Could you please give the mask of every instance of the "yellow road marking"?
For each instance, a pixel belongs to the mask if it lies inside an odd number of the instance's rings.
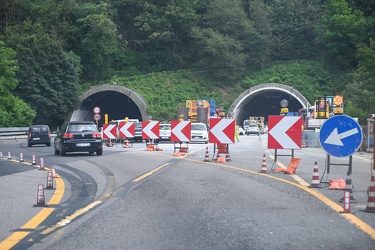
[[[146,177],[151,175],[157,171],[170,164],[168,163],[166,163],[152,170],[141,176],[137,178],[132,181],[133,183],[138,182],[143,179],[146,178]]]
[[[33,230],[43,222],[56,208],[45,207],[35,216],[20,228],[24,230],[21,232],[15,232],[7,238],[4,241],[0,242],[0,249],[10,249],[20,242],[22,240]],[[54,193],[49,201],[47,205],[55,205],[59,204],[64,194],[65,190],[65,184],[61,178],[55,178],[56,188]],[[27,162],[23,164],[29,165]],[[46,170],[50,170],[47,167]]]

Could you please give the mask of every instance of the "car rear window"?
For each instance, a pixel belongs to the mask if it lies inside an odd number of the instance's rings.
[[[191,126],[191,130],[206,130],[206,126],[203,124],[192,124]]]
[[[32,127],[31,130],[32,133],[47,134],[48,132],[48,128],[46,127]]]
[[[97,129],[95,125],[93,124],[72,124],[68,126],[68,132],[92,132],[97,131]]]

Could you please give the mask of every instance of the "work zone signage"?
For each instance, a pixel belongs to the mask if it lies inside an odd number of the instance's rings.
[[[268,135],[268,149],[301,149],[302,139],[302,118],[298,116],[268,116],[268,126],[269,130]]]
[[[122,138],[130,138],[134,137],[135,131],[135,127],[134,122],[120,122],[119,125],[119,137]]]
[[[149,139],[158,139],[160,135],[159,127],[160,123],[159,121],[151,121],[147,122],[142,122],[142,139],[146,140]]]
[[[191,122],[189,121],[184,121],[175,120],[171,121],[171,142],[190,142],[191,140]]]
[[[103,139],[116,139],[117,131],[117,126],[114,124],[104,124],[103,127]]]
[[[232,144],[234,143],[235,131],[235,120],[233,119],[211,118],[210,117],[210,121],[209,142],[211,143]]]

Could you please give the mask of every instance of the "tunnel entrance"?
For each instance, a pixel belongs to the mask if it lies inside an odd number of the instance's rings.
[[[286,85],[274,83],[267,83],[255,86],[247,90],[240,95],[231,106],[230,109],[234,113],[234,117],[237,125],[242,125],[244,120],[249,119],[249,116],[264,117],[267,123],[268,115],[280,115],[281,106],[280,102],[284,99],[288,101],[288,106],[289,112],[298,112],[302,108],[309,108],[310,105],[306,98],[293,88]]]
[[[101,85],[86,92],[79,97],[79,101],[70,115],[67,116],[66,120],[77,120],[94,121],[94,117],[93,108],[97,106],[100,110],[101,119],[97,122],[100,128],[104,123],[104,115],[108,113],[108,121],[115,120],[125,119],[125,117],[132,119],[137,119],[140,121],[145,121],[149,119],[146,110],[146,104],[144,100],[137,92],[121,86],[113,85]]]

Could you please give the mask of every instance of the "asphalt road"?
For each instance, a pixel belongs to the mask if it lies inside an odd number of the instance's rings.
[[[258,136],[240,136],[240,141],[230,146],[230,161],[225,163],[205,162],[207,145],[210,159],[213,155],[213,144],[189,144],[189,155],[182,157],[173,156],[173,143],[160,144],[161,151],[145,151],[145,143],[133,144],[132,148],[123,148],[119,145],[105,149],[103,156],[76,154],[63,157],[53,155],[53,147],[39,146],[28,148],[23,140],[13,141],[0,140],[0,151],[5,155],[0,161],[0,193],[2,200],[0,219],[0,249],[14,245],[13,249],[189,249],[370,249],[375,249],[375,213],[363,213],[368,201],[367,190],[370,184],[372,153],[358,152],[353,155],[353,172],[350,176],[353,184],[353,193],[356,203],[351,203],[351,213],[341,213],[343,204],[338,201],[343,197],[343,190],[329,190],[327,182],[331,179],[347,179],[347,158],[332,158],[331,162],[344,164],[332,166],[328,174],[325,168],[326,155],[321,148],[305,148],[294,151],[294,157],[302,158],[295,175],[272,172],[264,174],[260,173],[264,154],[268,169],[288,166],[291,156],[291,151],[278,151],[278,163],[274,163],[275,150],[267,150],[267,135],[262,135],[260,141]],[[37,185],[46,183],[46,171],[55,169],[59,177],[54,180],[54,189],[45,191],[47,207],[36,207]],[[323,188],[315,189],[306,187],[311,183],[315,162],[318,163]],[[39,159],[44,158],[46,170],[39,170]],[[32,155],[36,155],[37,166],[26,164],[31,161]],[[19,152],[23,152],[26,163],[19,163]],[[7,152],[12,152],[12,160],[7,160]]]

